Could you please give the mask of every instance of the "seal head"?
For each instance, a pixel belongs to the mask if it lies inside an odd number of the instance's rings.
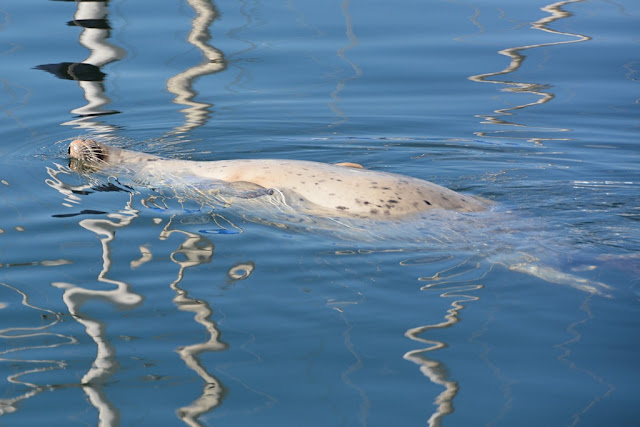
[[[76,139],[70,143],[68,150],[69,158],[70,156],[69,167],[73,170],[79,172],[92,172],[99,169],[100,165],[106,163],[108,151],[103,145],[92,139]]]

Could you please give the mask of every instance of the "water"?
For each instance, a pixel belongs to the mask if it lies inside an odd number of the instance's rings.
[[[0,7],[0,133],[0,333],[1,425],[451,425],[635,425],[637,418],[640,270],[638,108],[638,5],[634,2],[438,2],[218,2],[193,0],[188,2],[4,2]],[[359,162],[371,169],[405,173],[495,201],[493,210],[456,228],[445,218],[427,223],[438,241],[421,244],[416,224],[395,224],[379,231],[388,238],[370,240],[320,229],[303,231],[244,221],[234,210],[209,212],[193,201],[149,200],[154,192],[66,170],[68,141],[87,134],[126,148],[182,159],[277,158]],[[608,285],[605,297],[556,282],[558,272]],[[513,267],[533,252],[556,276],[519,273]]]

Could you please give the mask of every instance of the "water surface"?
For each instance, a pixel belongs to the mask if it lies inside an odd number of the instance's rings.
[[[375,1],[312,2],[116,1],[107,2],[19,1],[0,5],[0,286],[0,424],[13,425],[454,425],[635,425],[638,419],[640,250],[640,182],[638,136],[638,4],[632,1],[407,2]],[[455,222],[448,215],[420,224],[375,224],[368,228],[380,238],[365,239],[337,228],[284,228],[245,220],[232,209],[212,209],[194,200],[164,200],[148,188],[125,185],[110,178],[82,176],[67,169],[66,147],[76,136],[92,136],[121,147],[179,159],[281,158],[360,163],[371,169],[411,175],[494,201],[491,212]],[[592,293],[578,279],[607,285],[606,292]],[[518,265],[539,267],[533,275]],[[571,275],[576,281],[557,280],[560,274]]]

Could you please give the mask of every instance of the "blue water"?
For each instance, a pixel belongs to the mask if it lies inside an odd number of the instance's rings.
[[[346,425],[390,426],[637,425],[640,376],[640,184],[638,35],[640,4],[631,0],[542,2],[353,1],[214,2],[210,0],[77,2],[24,0],[0,4],[0,406],[1,425]],[[121,147],[179,159],[282,158],[361,163],[368,168],[414,176],[495,202],[488,213],[454,219],[448,215],[422,223],[369,224],[375,240],[335,227],[279,227],[246,220],[232,208],[211,210],[194,200],[159,199],[152,189],[69,171],[66,145],[77,136],[91,136]]]

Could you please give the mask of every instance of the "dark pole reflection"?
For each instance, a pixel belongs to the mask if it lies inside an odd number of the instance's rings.
[[[76,81],[83,91],[87,104],[70,111],[74,114],[83,117],[112,114],[119,112],[106,108],[111,103],[111,99],[106,96],[104,82],[106,75],[102,70],[103,66],[121,59],[125,56],[125,50],[109,42],[111,28],[107,19],[108,11],[108,0],[97,1],[76,1],[77,10],[73,20],[68,22],[67,25],[81,27],[82,31],[78,41],[90,51],[90,55],[85,59],[79,62],[65,62],[39,65],[34,68],[49,72],[61,79]]]
[[[83,92],[87,104],[70,111],[79,117],[61,124],[88,130],[98,134],[113,133],[118,128],[95,118],[120,112],[107,107],[113,102],[107,95],[104,83],[107,75],[103,70],[104,66],[124,58],[126,53],[122,48],[109,42],[111,28],[108,18],[109,0],[75,1],[77,9],[73,20],[66,24],[83,29],[78,41],[91,52],[85,60],[74,62],[64,62],[38,65],[34,68],[49,72],[60,79],[76,81]],[[207,123],[210,118],[212,104],[194,100],[199,93],[192,87],[199,77],[223,71],[227,67],[222,52],[207,43],[211,40],[210,27],[220,14],[211,0],[187,0],[188,4],[193,8],[197,15],[192,22],[192,29],[187,38],[188,42],[200,50],[205,58],[202,63],[182,71],[167,81],[166,86],[168,91],[176,95],[174,103],[186,106],[181,112],[185,114],[185,124],[177,127],[169,134],[182,134]],[[72,0],[52,0],[56,1],[74,1]]]
[[[571,40],[534,44],[509,48],[501,50],[497,53],[511,58],[507,67],[499,71],[469,76],[470,80],[483,83],[490,83],[504,85],[503,91],[515,93],[529,93],[538,97],[535,101],[518,105],[511,107],[494,110],[495,115],[480,115],[476,116],[484,119],[483,123],[523,128],[540,132],[568,132],[572,129],[560,128],[551,128],[533,127],[507,120],[503,117],[513,115],[515,111],[538,105],[548,103],[556,97],[550,90],[550,86],[538,83],[516,82],[499,78],[516,71],[522,66],[526,58],[525,51],[532,49],[550,46],[584,42],[591,40],[589,36],[551,29],[550,24],[562,19],[570,18],[573,14],[561,8],[571,3],[581,2],[585,0],[565,0],[549,4],[540,9],[550,14],[532,23],[531,28],[553,34],[571,37]],[[570,138],[536,137],[515,137],[511,135],[507,138],[525,139],[531,142],[538,143],[548,140],[566,140]],[[482,136],[502,137],[498,135],[512,131],[502,130],[490,132],[476,132],[475,135]]]

